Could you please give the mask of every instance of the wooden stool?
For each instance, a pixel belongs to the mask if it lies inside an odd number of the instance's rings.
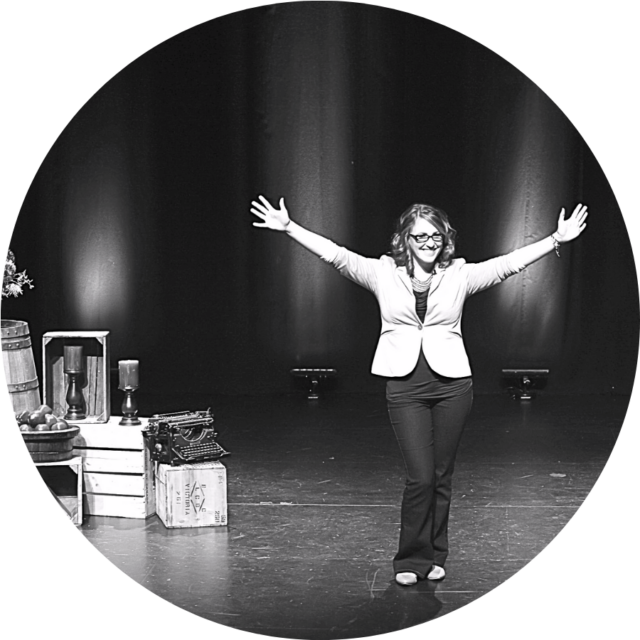
[[[81,525],[83,520],[83,465],[81,456],[77,456],[66,460],[51,462],[35,462],[36,467],[53,467],[68,466],[77,474],[77,492],[75,496],[62,496],[58,495],[49,487],[52,494],[60,505],[70,517],[75,525]]]

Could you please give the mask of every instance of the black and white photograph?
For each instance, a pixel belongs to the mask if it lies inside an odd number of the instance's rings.
[[[31,0],[7,12],[2,46],[5,60],[2,241],[6,256],[1,309],[2,321],[5,518],[4,525],[7,625],[25,638],[89,635],[96,638],[189,634],[329,640],[429,633],[500,638],[541,636],[633,637],[634,578],[638,568],[634,499],[640,311],[637,269],[636,153],[637,55],[629,6],[621,1],[593,10],[570,0],[532,5],[490,1],[364,3],[344,1],[150,3],[146,0],[95,5],[69,0],[54,4]]]

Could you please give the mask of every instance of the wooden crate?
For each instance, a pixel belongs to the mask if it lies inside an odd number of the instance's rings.
[[[155,475],[156,479],[156,512],[167,528],[177,528],[223,526],[227,524],[227,489],[226,468],[217,461],[174,466],[158,463]]]
[[[65,344],[83,345],[83,361],[85,374],[80,382],[85,402],[86,419],[82,420],[70,420],[73,424],[94,423],[109,423],[110,414],[109,331],[57,331],[44,333],[42,350],[43,364],[43,403],[51,407],[55,415],[60,417],[64,416],[68,408],[66,397],[70,377],[63,370],[64,361],[63,350]]]
[[[115,416],[106,424],[93,424],[77,423],[81,430],[74,442],[74,454],[82,456],[84,465],[84,506],[86,514],[93,515],[132,518],[146,518],[155,513],[155,495],[153,477],[153,465],[143,440],[142,429],[148,425],[148,419],[141,418],[142,426],[122,426],[118,424],[121,417]]]

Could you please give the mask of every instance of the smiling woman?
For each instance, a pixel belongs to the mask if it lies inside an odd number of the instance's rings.
[[[415,204],[404,212],[398,220],[396,230],[391,242],[391,254],[398,266],[405,266],[410,276],[420,280],[420,275],[431,274],[437,262],[447,267],[455,253],[455,244],[457,233],[450,223],[446,213],[440,209],[427,205]],[[418,275],[414,273],[417,267]]]
[[[378,301],[382,328],[371,372],[387,379],[386,397],[390,419],[405,463],[406,481],[402,504],[400,542],[393,563],[397,584],[413,586],[421,579],[440,580],[445,577],[444,566],[449,553],[448,526],[455,458],[473,397],[471,370],[462,338],[461,325],[463,306],[469,296],[502,282],[560,246],[577,238],[586,229],[587,207],[579,204],[568,220],[561,209],[556,231],[545,238],[502,256],[475,265],[455,256],[455,233],[445,212],[429,205],[415,204],[400,216],[391,245],[391,254],[378,259],[366,258],[342,247],[292,221],[282,197],[277,208],[262,196],[251,204],[251,212],[260,219],[254,226],[284,233],[313,253],[335,267],[341,274],[373,293]]]

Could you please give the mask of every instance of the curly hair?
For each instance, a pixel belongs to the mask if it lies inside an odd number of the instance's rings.
[[[447,214],[442,210],[432,206],[423,204],[413,204],[398,219],[395,232],[392,237],[390,254],[398,266],[405,266],[409,275],[413,277],[414,269],[413,259],[408,244],[409,234],[418,218],[423,218],[432,224],[444,237],[443,247],[438,259],[438,264],[443,267],[449,266],[455,254],[455,243],[457,232],[450,224]]]

